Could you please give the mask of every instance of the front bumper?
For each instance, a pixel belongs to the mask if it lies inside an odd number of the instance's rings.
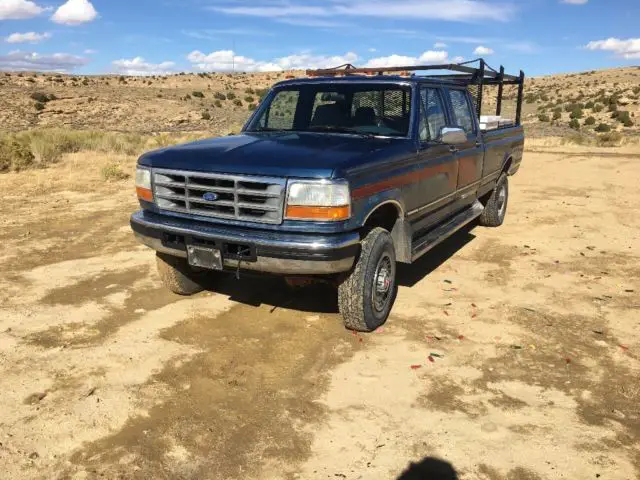
[[[353,266],[360,247],[360,235],[355,232],[335,234],[304,234],[261,230],[210,224],[203,222],[159,214],[142,210],[132,214],[130,222],[136,238],[142,243],[160,252],[180,257],[187,258],[186,246],[194,244],[211,246],[221,251],[225,268],[234,269],[238,268],[271,273],[294,275],[315,275],[339,273],[349,271]]]

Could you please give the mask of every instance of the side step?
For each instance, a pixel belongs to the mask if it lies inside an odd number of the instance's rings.
[[[472,205],[455,216],[436,227],[420,237],[413,239],[412,246],[412,261],[416,260],[447,238],[478,217],[479,217],[484,209],[483,205],[477,200]]]

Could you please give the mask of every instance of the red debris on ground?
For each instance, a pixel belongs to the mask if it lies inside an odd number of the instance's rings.
[[[570,364],[571,363],[571,359],[569,358],[565,358],[565,360],[566,364]]]
[[[449,316],[449,313],[445,310],[443,310],[443,313],[447,316]]]
[[[464,340],[465,337],[462,335],[460,335],[456,338],[458,338],[458,340]]]
[[[409,367],[413,370],[419,369],[423,366],[422,365],[414,364],[416,365],[412,365]]]
[[[629,347],[625,345],[620,344],[619,346],[624,352],[628,351]]]
[[[435,361],[433,357],[431,356],[429,356],[428,359],[430,362],[434,363]]]

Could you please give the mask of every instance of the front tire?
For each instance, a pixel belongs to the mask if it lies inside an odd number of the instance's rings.
[[[338,303],[345,327],[351,330],[366,332],[374,331],[387,320],[397,292],[396,281],[396,259],[394,246],[389,232],[381,228],[375,228],[369,232],[362,242],[360,256],[352,272],[338,287]]]
[[[483,226],[492,227],[497,227],[503,224],[506,213],[508,201],[508,195],[509,191],[508,186],[508,178],[505,172],[498,179],[496,186],[489,196],[485,204],[485,208],[479,218],[479,224]]]
[[[159,275],[166,288],[177,294],[186,296],[201,292],[204,289],[198,281],[198,273],[192,270],[186,259],[174,256],[156,252],[156,262]]]

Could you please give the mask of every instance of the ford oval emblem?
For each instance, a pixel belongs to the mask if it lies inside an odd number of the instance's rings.
[[[219,197],[219,195],[213,192],[205,192],[202,197],[204,200],[212,202],[218,199]]]

